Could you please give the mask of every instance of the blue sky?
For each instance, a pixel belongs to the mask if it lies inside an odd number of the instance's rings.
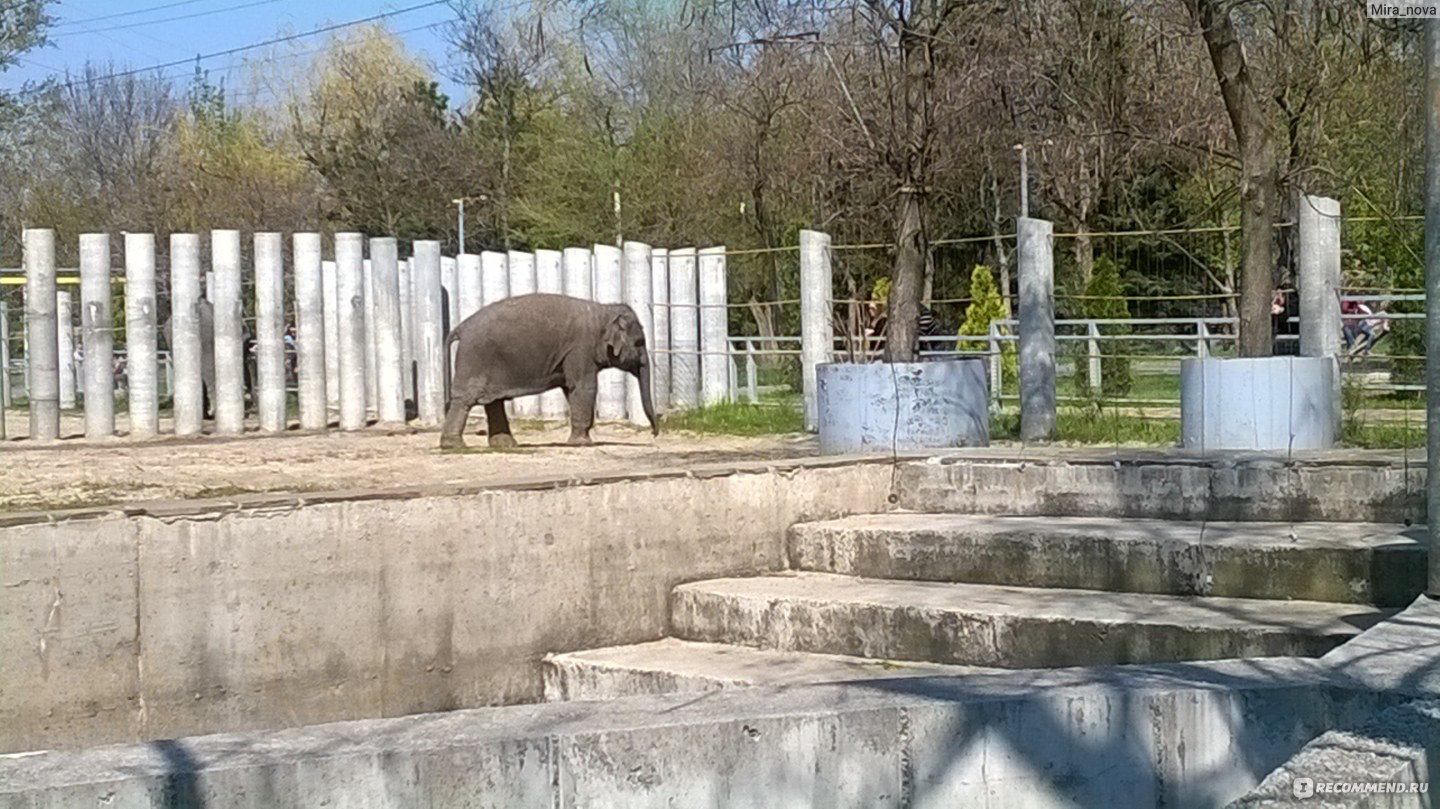
[[[77,73],[87,60],[116,63],[117,68],[138,68],[207,54],[419,5],[426,0],[62,0],[51,7],[56,21],[50,46],[28,53],[21,64],[0,76],[0,86],[14,89],[27,80],[36,80],[67,69]],[[442,67],[448,58],[443,22],[455,16],[447,3],[392,16],[384,22],[393,31],[400,32],[409,49],[435,66]],[[242,65],[245,53],[202,61],[215,79]],[[442,89],[458,104],[464,92],[440,75]],[[324,35],[301,39],[288,47],[305,50],[324,41]],[[165,75],[190,76],[193,66],[166,68]],[[252,58],[267,51],[249,52]]]

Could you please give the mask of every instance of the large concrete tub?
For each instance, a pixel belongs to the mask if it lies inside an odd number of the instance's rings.
[[[827,363],[818,367],[818,428],[821,451],[830,454],[988,446],[989,398],[985,362],[977,358],[913,363]]]
[[[1326,449],[1334,444],[1338,426],[1338,370],[1333,357],[1273,357],[1265,358],[1194,358],[1181,361],[1181,422],[1182,446],[1188,449],[1232,451],[1280,451]]]

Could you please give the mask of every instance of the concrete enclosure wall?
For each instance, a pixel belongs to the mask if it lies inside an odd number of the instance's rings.
[[[891,465],[850,462],[785,462],[580,481],[566,479],[479,490],[454,487],[365,493],[254,497],[237,502],[91,510],[0,518],[0,752],[91,745],[232,730],[282,727],[537,700],[541,693],[540,660],[547,653],[658,639],[666,633],[670,589],[686,581],[784,568],[786,529],[795,522],[885,509]]]

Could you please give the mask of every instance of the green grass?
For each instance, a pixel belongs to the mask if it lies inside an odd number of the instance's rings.
[[[676,412],[665,417],[661,430],[674,430],[701,433],[752,436],[798,433],[804,430],[801,397],[793,392],[762,397],[760,404],[725,403],[687,411]]]
[[[1120,414],[1104,410],[1061,407],[1057,414],[1056,435],[1059,442],[1100,445],[1175,446],[1180,440],[1179,421],[1171,419],[1160,419]],[[1018,410],[1006,409],[991,416],[991,440],[1018,440],[1019,432]]]

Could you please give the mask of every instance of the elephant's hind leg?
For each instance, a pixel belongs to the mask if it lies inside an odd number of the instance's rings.
[[[448,404],[440,441],[440,449],[457,449],[466,447],[463,437],[463,429],[469,414],[475,403],[474,399],[469,399],[453,396]]]
[[[512,434],[505,408],[505,400],[498,400],[486,404],[485,409],[487,421],[487,427],[489,446],[496,448],[511,448],[518,445]]]

